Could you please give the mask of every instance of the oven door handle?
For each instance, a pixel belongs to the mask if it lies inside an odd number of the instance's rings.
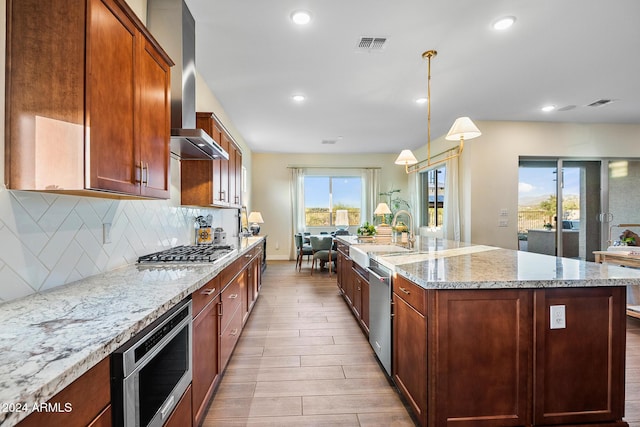
[[[163,419],[164,420],[167,415],[171,412],[171,409],[173,409],[173,405],[175,401],[175,397],[176,396],[172,395],[171,396],[167,401],[163,408],[160,411],[162,420]]]

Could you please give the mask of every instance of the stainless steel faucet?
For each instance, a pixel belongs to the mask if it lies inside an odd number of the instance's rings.
[[[395,214],[393,218],[391,226],[395,228],[398,215],[403,213],[407,215],[409,219],[410,224],[409,225],[409,248],[412,248],[415,241],[415,238],[413,230],[413,217],[411,213],[409,211],[405,210],[400,210],[395,213]]]

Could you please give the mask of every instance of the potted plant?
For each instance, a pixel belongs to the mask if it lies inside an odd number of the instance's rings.
[[[367,221],[357,229],[357,232],[358,236],[365,237],[371,237],[375,235],[376,231],[375,226]]]

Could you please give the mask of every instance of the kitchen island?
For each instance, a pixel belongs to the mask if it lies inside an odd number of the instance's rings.
[[[626,286],[640,285],[640,272],[616,266],[484,246],[426,239],[417,242],[416,249],[410,252],[374,251],[369,256],[394,271],[392,290],[393,347],[392,377],[420,424],[431,426],[515,426],[550,425],[585,426],[627,426],[624,421],[625,317]],[[344,241],[366,251],[366,244]]]

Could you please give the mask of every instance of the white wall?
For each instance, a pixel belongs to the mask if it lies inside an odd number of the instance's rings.
[[[517,250],[518,161],[520,156],[588,158],[640,158],[640,125],[614,125],[598,124],[594,125],[554,123],[512,122],[476,122],[483,134],[478,138],[465,143],[465,150],[460,160],[461,202],[463,240],[479,244],[489,244]],[[498,227],[500,209],[507,209],[509,227]]]
[[[398,154],[338,155],[317,154],[313,155],[272,153],[253,153],[252,203],[252,209],[260,211],[265,221],[261,228],[261,234],[268,235],[267,253],[268,259],[278,259],[283,260],[290,259],[290,254],[293,246],[291,201],[290,194],[290,166],[309,167],[380,167],[380,182],[381,192],[389,189],[391,184],[395,188],[401,189],[400,197],[407,195],[407,177],[403,168],[393,163]]]

